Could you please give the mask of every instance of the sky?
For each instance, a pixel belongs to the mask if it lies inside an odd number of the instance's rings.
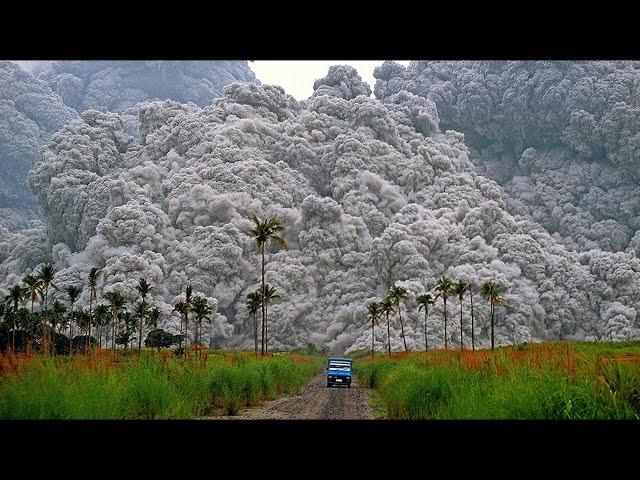
[[[373,91],[375,83],[373,75],[374,68],[382,64],[383,60],[366,61],[358,60],[354,61],[344,60],[311,61],[293,60],[286,61],[257,61],[249,62],[250,67],[263,84],[272,84],[281,86],[289,94],[299,100],[304,100],[311,96],[315,80],[325,76],[332,65],[347,64],[357,69],[362,79],[370,85]],[[407,67],[410,61],[396,61]]]
[[[303,100],[309,98],[313,92],[313,85],[316,79],[325,77],[331,65],[346,64],[353,66],[359,73],[362,79],[369,84],[372,90],[375,84],[373,72],[376,67],[382,64],[384,60],[319,60],[311,61],[301,60],[269,61],[261,60],[248,63],[250,67],[262,84],[272,84],[281,86],[289,94],[298,100]],[[24,68],[31,70],[42,62],[36,61],[18,61]],[[409,61],[395,60],[405,66],[409,66]]]

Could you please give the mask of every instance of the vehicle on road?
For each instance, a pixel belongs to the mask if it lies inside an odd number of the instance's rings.
[[[327,387],[336,386],[345,386],[350,388],[352,377],[352,360],[344,358],[329,358],[327,364]]]

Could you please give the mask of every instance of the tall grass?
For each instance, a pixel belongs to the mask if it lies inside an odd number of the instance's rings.
[[[243,407],[257,404],[281,394],[295,392],[321,368],[322,362],[318,357],[307,357],[296,355],[281,355],[259,358],[243,353],[226,353],[208,356],[205,360],[184,360],[165,356],[143,355],[140,359],[113,357],[107,354],[94,357],[46,358],[35,356],[23,360],[16,366],[16,361],[0,360],[0,365],[9,366],[0,373],[0,418],[7,419],[189,419],[218,413],[235,414]]]
[[[437,351],[405,354],[358,360],[355,366],[357,375],[363,384],[377,390],[385,407],[387,417],[395,419],[640,419],[640,343],[620,345],[575,343],[547,343],[504,348],[494,351]]]

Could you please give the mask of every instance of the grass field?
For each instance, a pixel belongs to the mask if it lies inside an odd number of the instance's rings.
[[[640,342],[628,343],[605,343],[563,342],[558,343],[526,344],[489,351],[436,351],[377,356],[373,358],[359,357],[355,363],[355,371],[362,384],[377,390],[386,418],[397,419],[640,419]]]
[[[133,355],[129,357],[115,356],[108,352],[85,356],[46,358],[39,356],[0,356],[0,419],[189,419],[215,414],[235,414],[244,406],[256,405],[282,394],[298,391],[305,382],[322,369],[322,357],[293,354],[276,354],[263,358],[256,358],[252,353],[242,352],[209,353],[206,358],[185,360],[173,357],[169,352],[163,356],[146,350],[139,360]]]

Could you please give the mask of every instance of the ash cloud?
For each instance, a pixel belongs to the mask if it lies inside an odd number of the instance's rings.
[[[516,61],[417,61],[407,68],[389,61],[376,69],[375,97],[386,101],[404,90],[431,100],[436,104],[442,129],[453,129],[463,132],[471,149],[472,159],[479,172],[494,179],[504,187],[509,210],[514,213],[528,215],[571,249],[586,251],[591,249],[636,252],[634,237],[640,228],[639,151],[640,105],[638,91],[640,84],[640,62]]]
[[[478,174],[463,134],[448,129],[451,114],[440,110],[439,100],[403,88],[384,96],[384,102],[370,97],[366,86],[352,69],[337,67],[316,83],[313,96],[300,103],[275,86],[236,83],[225,88],[222,97],[204,108],[191,108],[174,101],[144,103],[139,110],[139,136],[128,135],[122,115],[91,110],[54,134],[29,177],[47,222],[47,238],[30,237],[34,245],[54,245],[15,261],[14,245],[19,239],[0,229],[0,252],[5,286],[46,259],[54,261],[60,270],[60,285],[84,276],[92,266],[104,267],[104,290],[120,288],[130,291],[141,274],[156,286],[152,300],[164,313],[164,327],[175,330],[180,320],[169,312],[189,281],[201,295],[216,301],[217,315],[208,340],[211,345],[252,348],[252,326],[244,307],[244,297],[259,285],[258,253],[247,233],[249,212],[278,217],[287,227],[288,251],[268,251],[267,281],[277,287],[284,297],[269,308],[273,348],[295,348],[311,342],[341,352],[370,347],[370,331],[363,305],[373,298],[382,296],[394,280],[408,289],[411,298],[434,286],[436,279],[445,274],[478,284],[489,279],[503,284],[506,304],[498,309],[497,343],[555,338],[629,338],[639,333],[635,315],[640,305],[640,260],[630,253],[596,250],[571,251],[527,215],[510,212],[510,198],[494,180]],[[411,301],[402,309],[408,345],[415,349],[423,344],[422,315]],[[480,345],[488,345],[488,308],[478,294],[475,313]],[[442,345],[442,303],[436,303],[430,314],[430,344]],[[456,298],[449,303],[452,343],[459,337]],[[399,324],[392,316],[392,348],[400,350]],[[381,67],[390,84],[402,71],[387,63]],[[378,329],[378,349],[386,338]],[[465,325],[470,326],[469,311],[465,309]]]

